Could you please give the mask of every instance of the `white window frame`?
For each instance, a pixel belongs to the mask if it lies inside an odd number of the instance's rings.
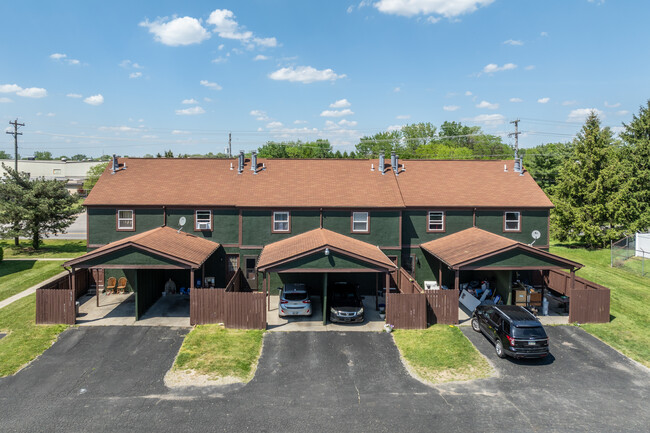
[[[118,209],[116,214],[117,222],[117,231],[135,231],[135,214],[134,210],[130,209]],[[130,218],[120,217],[120,212],[130,212],[131,214]],[[128,227],[122,226],[122,222],[125,222],[128,221],[132,224]]]
[[[435,210],[437,211],[428,211],[427,216],[427,232],[445,232],[445,222],[446,216],[445,211],[441,211]],[[440,220],[435,220],[434,224],[442,226],[439,228],[431,228],[432,224],[432,217],[431,219],[432,214],[440,214]]]
[[[195,231],[212,230],[212,226],[213,216],[212,210],[195,210]],[[199,213],[207,213],[209,214],[208,218],[203,217],[199,219]],[[207,221],[207,227],[201,227],[200,224],[205,224]]]
[[[274,211],[272,218],[272,233],[289,233],[291,229],[291,216],[289,211]],[[286,215],[286,219],[277,219],[277,217],[282,215]],[[286,228],[281,227],[286,223]]]
[[[521,212],[519,211],[505,211],[504,214],[504,232],[521,232]],[[517,218],[516,220],[514,219],[508,219],[508,214],[516,214]],[[510,228],[508,227],[508,223],[516,223],[516,228]]]
[[[369,224],[369,212],[365,211],[360,211],[358,212],[352,212],[352,217],[351,215],[352,221],[351,220],[352,227],[352,233],[369,233],[370,229]],[[365,214],[365,220],[356,220],[355,216]],[[363,229],[355,227],[359,224],[365,224],[365,228]]]

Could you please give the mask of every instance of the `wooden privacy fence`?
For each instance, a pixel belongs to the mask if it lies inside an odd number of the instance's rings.
[[[425,292],[427,308],[427,320],[428,324],[458,324],[459,296],[457,290],[430,290]]]
[[[426,329],[427,325],[427,317],[426,298],[424,294],[416,293],[387,293],[386,298],[386,322],[399,329]]]
[[[228,292],[250,292],[252,291],[248,281],[245,277],[245,275],[240,267],[235,273],[231,279],[226,286],[225,291]]]
[[[565,272],[550,270],[545,277],[545,283],[547,287],[553,290],[569,297],[569,321],[580,323],[607,323],[610,319],[610,289],[580,277],[575,276],[574,290],[571,290],[571,275]]]
[[[264,293],[250,292],[228,292],[224,289],[206,288],[195,288],[190,293],[190,324],[195,325],[215,323],[223,323],[226,328],[253,329],[266,329],[266,320],[265,297]]]
[[[401,293],[409,294],[414,293],[423,293],[424,291],[419,285],[404,268],[400,268],[398,272],[399,280],[399,289]]]
[[[76,299],[87,291],[89,282],[88,271],[84,269],[75,273],[74,277],[69,275],[65,275],[36,289],[36,309],[35,320],[36,324],[67,324],[72,325],[76,323],[76,309],[75,305]],[[74,291],[71,286],[71,279],[75,278]]]

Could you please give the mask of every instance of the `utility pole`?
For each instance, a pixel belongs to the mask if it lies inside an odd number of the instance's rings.
[[[9,121],[9,124],[14,126],[14,132],[6,131],[6,133],[14,136],[15,151],[14,155],[15,165],[15,171],[18,172],[18,135],[22,135],[22,133],[18,132],[18,127],[23,127],[26,125],[23,123],[18,123],[18,118],[14,121]],[[15,236],[14,241],[15,246],[19,246],[19,238]]]
[[[18,119],[14,120],[16,121],[9,121],[9,124],[14,126],[14,130],[13,132],[9,131],[6,131],[6,133],[14,136],[15,151],[14,155],[15,163],[15,170],[18,171],[18,135],[23,135],[22,133],[18,132],[18,127],[23,127],[26,125],[23,123],[18,123]]]
[[[231,139],[232,138],[231,135],[233,135],[229,132],[228,150],[228,154],[229,158],[232,158]]]
[[[518,137],[521,132],[519,132],[518,127],[518,123],[521,121],[518,119],[515,120],[510,122],[510,123],[515,125],[515,132],[513,133],[509,133],[508,136],[510,137],[514,136],[515,138],[515,159],[518,158],[518,149],[519,151],[518,144]]]

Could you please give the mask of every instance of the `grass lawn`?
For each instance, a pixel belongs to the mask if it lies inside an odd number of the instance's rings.
[[[195,327],[186,337],[180,350],[174,365],[173,370],[190,370],[214,380],[227,377],[234,377],[246,382],[252,379],[261,351],[263,330],[248,330],[226,329],[218,325],[201,325]]]
[[[581,327],[631,358],[650,368],[650,279],[627,269],[610,267],[610,249],[605,249],[592,251],[581,248],[575,248],[557,244],[551,246],[550,252],[584,264],[584,268],[576,272],[577,275],[609,288],[611,292],[610,310],[611,322],[603,324],[586,324]]]
[[[20,240],[20,246],[16,247],[13,240],[0,240],[0,245],[4,250],[4,258],[74,258],[82,255],[86,253],[86,240],[65,240],[63,239],[41,240],[41,249],[35,250],[31,247],[31,240]]]
[[[0,263],[0,301],[20,292],[63,271],[62,265],[63,261],[47,261],[25,260],[18,261],[4,261]]]
[[[428,382],[435,383],[483,378],[491,376],[492,368],[486,360],[463,334],[458,327],[438,324],[423,330],[395,330],[393,334],[395,342],[400,352],[412,370],[421,378]]]
[[[0,332],[9,334],[0,340],[0,377],[13,374],[26,364],[38,356],[53,344],[59,333],[66,329],[68,325],[35,325],[35,293],[11,304],[4,308],[0,309]]]

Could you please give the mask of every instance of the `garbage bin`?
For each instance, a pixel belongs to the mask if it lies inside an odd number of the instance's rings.
[[[542,315],[544,316],[548,316],[549,308],[549,301],[547,297],[545,295],[542,300]]]
[[[75,316],[78,317],[79,315],[79,309],[80,303],[81,302],[77,301],[75,303]]]

